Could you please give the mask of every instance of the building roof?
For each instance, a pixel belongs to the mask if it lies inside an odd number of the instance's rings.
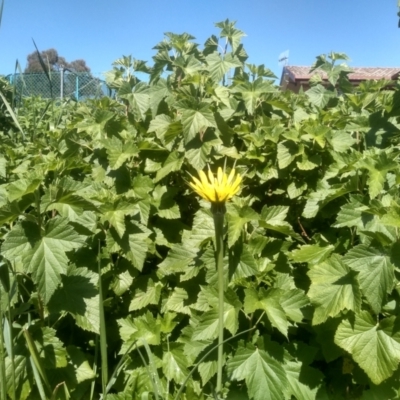
[[[385,79],[394,80],[398,78],[400,71],[400,67],[355,67],[351,68],[354,71],[348,75],[350,81],[356,81]],[[310,72],[311,66],[285,66],[282,73],[281,83],[282,85],[285,74],[289,80],[293,82],[300,81],[307,81],[315,74],[319,74],[323,79],[327,79],[326,73],[320,70],[317,70],[311,73]]]

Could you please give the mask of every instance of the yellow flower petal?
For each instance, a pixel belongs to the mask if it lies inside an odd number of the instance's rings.
[[[199,171],[199,176],[200,180],[192,176],[193,181],[189,183],[192,189],[203,198],[213,203],[224,203],[235,195],[239,191],[242,178],[240,174],[236,174],[235,169],[232,169],[228,177],[221,167],[218,168],[216,178],[213,174],[208,166],[208,170],[207,174],[203,171]]]

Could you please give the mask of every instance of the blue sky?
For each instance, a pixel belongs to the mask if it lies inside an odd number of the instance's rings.
[[[34,50],[32,37],[41,51],[53,47],[69,61],[84,58],[94,74],[100,74],[112,68],[112,62],[123,55],[131,55],[138,59],[148,60],[152,64],[153,46],[163,39],[163,32],[181,33],[186,32],[192,34],[201,47],[209,35],[219,33],[213,23],[228,19],[237,21],[236,27],[247,33],[242,42],[250,57],[249,62],[262,64],[271,69],[280,77],[281,69],[277,62],[280,52],[290,49],[289,65],[311,65],[317,55],[334,51],[346,53],[351,59],[349,66],[365,66],[400,67],[400,30],[397,26],[397,0],[169,0],[149,0],[145,1],[127,0],[5,0],[2,22],[0,28],[0,74],[12,74],[17,58],[24,69],[26,62],[26,56]]]

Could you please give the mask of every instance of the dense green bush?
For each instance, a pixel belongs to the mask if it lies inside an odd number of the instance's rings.
[[[218,23],[219,36],[211,36],[201,50],[191,35],[168,33],[156,47],[153,66],[124,56],[107,75],[108,86],[116,90],[117,98],[58,104],[28,98],[18,112],[19,130],[10,125],[0,136],[0,234],[1,316],[2,323],[0,381],[11,398],[24,399],[52,398],[97,399],[107,391],[107,399],[176,399],[178,394],[189,400],[210,398],[215,386],[218,322],[213,220],[208,204],[193,194],[186,181],[209,164],[213,172],[220,166],[234,167],[243,175],[242,192],[227,204],[226,227],[225,359],[223,395],[230,399],[394,399],[399,397],[400,323],[398,315],[400,254],[399,145],[400,89],[386,90],[387,82],[366,82],[353,90],[346,79],[349,69],[336,62],[346,58],[342,53],[318,57],[315,67],[328,73],[329,88],[317,82],[307,93],[282,92],[274,83],[274,75],[263,66],[246,64],[247,55],[241,43],[242,32],[229,21]],[[139,82],[138,73],[150,75],[148,82]]]

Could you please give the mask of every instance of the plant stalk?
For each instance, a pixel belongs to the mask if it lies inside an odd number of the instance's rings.
[[[216,265],[218,276],[218,295],[219,300],[218,304],[219,322],[218,350],[217,373],[217,381],[216,390],[219,395],[222,390],[222,380],[223,360],[224,350],[223,352],[224,330],[224,291],[225,287],[224,280],[223,253],[224,250],[223,245],[223,234],[225,210],[225,206],[219,206],[213,205],[213,213],[215,232],[215,253]]]

